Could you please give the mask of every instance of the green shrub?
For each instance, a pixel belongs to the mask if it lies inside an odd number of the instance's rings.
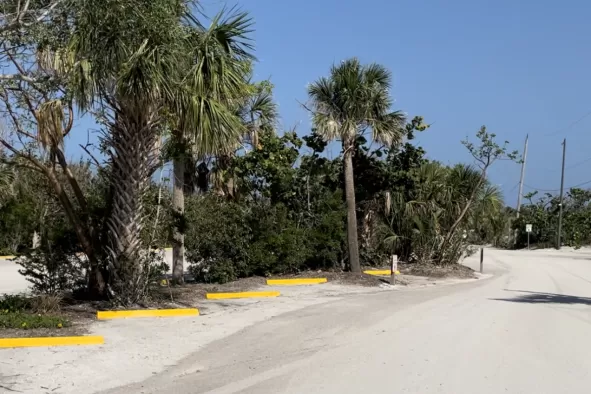
[[[197,196],[186,200],[186,221],[190,224],[186,229],[185,236],[186,256],[190,264],[189,270],[196,280],[208,283],[221,283],[234,280],[248,275],[247,251],[252,238],[252,234],[247,222],[248,216],[248,211],[235,203],[224,201],[214,196]]]
[[[33,292],[39,294],[57,294],[69,291],[74,291],[85,286],[86,281],[85,276],[85,263],[72,252],[68,253],[58,247],[53,249],[47,248],[41,248],[37,250],[29,252],[17,259],[16,263],[23,267],[19,271],[32,285]]]
[[[164,277],[170,269],[170,266],[166,262],[163,255],[156,251],[150,251],[148,255],[148,271],[149,269],[148,278],[148,282],[158,281]]]
[[[32,304],[30,298],[23,295],[12,295],[6,294],[0,298],[0,311],[16,313],[14,312],[20,312],[31,309]]]
[[[237,203],[224,201],[212,196],[194,198],[188,205],[187,214],[187,222],[191,224],[187,229],[185,237],[187,259],[190,263],[189,270],[197,281],[222,283],[250,276],[267,276],[273,274],[294,273],[307,268],[307,264],[312,255],[309,239],[311,232],[304,227],[298,227],[297,222],[290,218],[288,209],[280,203],[274,206],[264,203],[253,203],[241,205]]]
[[[253,233],[253,239],[248,249],[249,275],[268,276],[274,274],[296,273],[305,268],[308,258],[312,255],[309,245],[305,228],[298,227],[296,222],[289,218],[289,212],[285,206],[279,204],[272,207],[261,205],[252,210],[251,225]]]

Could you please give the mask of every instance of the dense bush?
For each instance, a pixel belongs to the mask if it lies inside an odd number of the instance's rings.
[[[65,292],[74,291],[78,290],[86,285],[85,272],[85,266],[82,260],[74,253],[58,247],[51,248],[45,247],[27,253],[16,260],[16,263],[23,267],[19,271],[32,285],[33,292],[39,294],[59,294]]]
[[[224,159],[223,170],[214,161],[210,166],[210,184],[195,194],[186,195],[185,214],[180,225],[185,231],[186,257],[190,264],[189,270],[196,280],[204,282],[226,282],[255,275],[292,274],[311,269],[346,269],[348,265],[346,249],[346,219],[341,158],[329,159],[322,154],[327,145],[315,133],[300,139],[294,132],[279,136],[269,130],[260,130],[257,149]],[[354,162],[361,259],[363,265],[386,265],[391,254],[397,254],[400,260],[414,263],[435,262],[445,252],[445,263],[455,263],[465,254],[467,242],[501,242],[507,234],[508,222],[499,191],[486,182],[480,188],[466,218],[442,251],[443,240],[477,182],[478,172],[469,166],[448,167],[425,159],[423,149],[408,142],[390,149],[371,149],[363,137],[358,137],[355,149]],[[23,198],[29,208],[16,209],[18,201],[10,198],[4,207],[14,216],[21,215],[26,234],[17,245],[24,255],[19,261],[35,292],[49,294],[75,290],[87,282],[85,260],[76,258],[75,254],[80,251],[74,231],[53,199],[39,189],[36,194]],[[171,209],[171,189],[154,183],[143,198],[150,222],[142,230],[142,239],[154,247],[163,247],[169,245],[175,217]],[[92,222],[99,233],[106,231],[104,219],[107,214],[108,186],[101,174],[89,171],[88,166],[80,165],[77,170],[87,199]],[[151,282],[162,277],[168,268],[159,256],[151,252],[140,264]],[[41,235],[42,247],[30,252],[29,244],[35,229]],[[41,223],[29,215],[40,210],[47,212]],[[412,126],[406,137],[412,139]]]
[[[312,229],[298,227],[298,223],[289,217],[289,212],[285,206],[281,205],[272,206],[267,203],[254,203],[248,207],[232,202],[222,200],[214,196],[198,197],[189,200],[187,206],[187,218],[188,226],[185,239],[187,251],[187,259],[191,262],[190,271],[197,280],[208,282],[225,282],[254,275],[267,276],[272,274],[295,273],[321,264],[328,265],[326,260],[336,256],[330,249],[330,231],[323,233],[319,232],[320,228]],[[321,245],[318,255],[314,253],[313,247]],[[313,239],[320,235],[322,239]]]
[[[31,309],[32,305],[30,298],[25,297],[21,295],[15,295],[5,294],[2,296],[0,296],[0,311],[4,311],[6,313],[13,312],[20,312]]]
[[[530,244],[540,247],[556,247],[559,211],[559,197],[548,193],[535,201],[536,192],[525,195],[529,203],[522,206],[520,217],[513,222],[512,226],[517,236],[515,246],[521,249],[527,245],[526,224],[532,224],[532,231],[529,235]],[[563,212],[562,245],[577,247],[591,244],[591,190],[573,188],[566,192],[563,202]]]
[[[208,282],[226,282],[247,275],[247,251],[250,238],[250,232],[248,228],[248,213],[241,207],[233,202],[225,201],[215,196],[195,196],[185,201],[187,228],[185,234],[186,256],[191,263],[190,272],[198,280]]]

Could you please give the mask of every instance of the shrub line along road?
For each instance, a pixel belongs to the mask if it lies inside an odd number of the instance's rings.
[[[524,251],[487,251],[485,268],[494,278],[455,285],[350,297],[281,315],[210,344],[175,365],[145,381],[105,392],[110,394],[127,393],[159,393],[163,392],[227,394],[232,393],[427,393],[470,394],[527,393],[588,393],[591,380],[591,252]]]

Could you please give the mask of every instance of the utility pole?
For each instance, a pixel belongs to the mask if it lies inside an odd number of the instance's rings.
[[[559,204],[559,219],[558,224],[557,245],[557,249],[560,250],[561,248],[561,236],[562,226],[563,204],[563,200],[564,178],[565,167],[566,145],[566,139],[564,139],[562,144],[563,146],[562,168],[561,181],[560,191]]]
[[[517,208],[517,212],[516,217],[519,218],[523,191],[523,187],[525,171],[527,155],[528,143],[528,135],[526,135],[524,150],[521,169],[521,174],[520,178],[518,195]]]

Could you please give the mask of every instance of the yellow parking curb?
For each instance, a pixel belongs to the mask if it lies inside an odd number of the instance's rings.
[[[378,276],[391,275],[391,270],[365,270],[367,271],[363,271],[363,273],[371,275]]]
[[[62,346],[85,345],[100,345],[104,344],[104,338],[101,336],[76,336],[74,337],[44,337],[22,338],[0,338],[0,348],[31,347],[41,347]]]
[[[223,293],[207,293],[206,296],[207,299],[226,299],[247,298],[257,298],[272,297],[276,297],[280,295],[280,291],[264,291],[262,292],[245,292]]]
[[[111,311],[97,311],[97,319],[102,320],[124,318],[132,318],[155,317],[168,317],[191,316],[198,316],[199,312],[198,309],[191,308],[193,309],[164,309],[142,310],[133,310]]]
[[[266,281],[267,285],[298,285],[315,284],[326,283],[328,278],[299,278],[297,279],[269,279]]]
[[[13,259],[17,256],[0,256],[0,260],[8,260]]]

